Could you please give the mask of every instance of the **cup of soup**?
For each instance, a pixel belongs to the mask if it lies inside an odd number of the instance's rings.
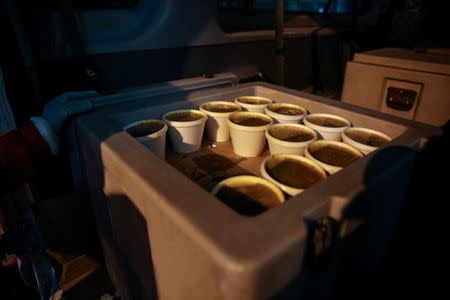
[[[304,124],[318,132],[323,139],[328,140],[337,141],[341,141],[341,133],[346,129],[352,125],[347,119],[333,114],[314,113],[306,116],[303,120]]]
[[[359,150],[364,154],[367,154],[373,151],[386,144],[392,140],[389,136],[379,131],[374,130],[366,128],[358,127],[350,127],[342,132],[342,138],[344,142],[354,147]]]
[[[175,152],[182,153],[189,153],[194,152],[200,149],[202,140],[203,133],[207,119],[207,115],[205,113],[192,109],[185,110],[179,110],[166,113],[163,117],[164,122],[168,125],[169,138]]]
[[[318,164],[330,174],[334,174],[355,160],[363,156],[363,155],[360,151],[349,145],[342,142],[323,140],[315,141],[309,144],[305,151],[305,156]]]
[[[213,101],[201,104],[199,109],[209,117],[206,124],[206,129],[209,140],[221,142],[222,141],[228,141],[230,137],[227,119],[233,113],[241,110],[240,106],[236,103],[223,101]]]
[[[252,112],[237,112],[230,115],[228,119],[228,125],[230,130],[230,134],[234,152],[239,155],[245,157],[252,157],[260,155],[264,148],[266,140],[265,136],[265,132],[273,122],[271,118],[264,114]]]
[[[303,119],[307,112],[304,108],[298,105],[285,103],[274,103],[266,106],[265,113],[275,120],[276,123],[299,123]]]
[[[317,139],[317,133],[312,129],[303,125],[297,124],[274,124],[268,128],[265,134],[268,141],[270,152],[271,154],[284,153],[289,153],[294,154],[303,155],[305,150],[309,143]]]
[[[318,164],[307,158],[299,155],[291,154],[274,154],[266,158],[261,164],[260,171],[263,177],[276,184],[283,191],[292,196],[299,194],[309,187],[326,178],[326,172]]]
[[[150,150],[159,157],[164,160],[165,159],[166,139],[166,134],[168,127],[163,121],[159,120],[149,119],[151,120],[144,120],[132,123],[123,128],[125,131],[136,139]]]
[[[236,103],[242,107],[242,110],[247,111],[253,112],[264,113],[265,109],[265,107],[273,102],[271,99],[263,97],[257,96],[243,96],[235,98],[235,103]]]
[[[211,193],[221,200],[225,204],[240,214],[248,216],[252,216],[257,215],[267,210],[278,206],[284,203],[285,197],[278,187],[272,183],[262,178],[254,176],[243,175],[239,176],[231,177],[222,181],[215,186]]]

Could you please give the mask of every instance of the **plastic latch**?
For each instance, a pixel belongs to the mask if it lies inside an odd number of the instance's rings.
[[[312,243],[311,253],[313,258],[313,264],[315,268],[325,267],[329,262],[338,237],[339,230],[340,224],[337,220],[328,216],[323,217],[313,221],[310,228],[313,229],[310,231]]]
[[[401,88],[393,87],[389,87],[387,91],[386,100],[386,105],[391,108],[402,111],[408,111],[412,109],[417,96],[417,91]]]

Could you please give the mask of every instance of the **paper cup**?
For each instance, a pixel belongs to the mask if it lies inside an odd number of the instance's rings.
[[[316,141],[309,144],[305,151],[305,156],[315,162],[328,172],[329,174],[333,174],[339,171],[354,160],[363,156],[363,155],[360,151],[349,145],[341,142],[324,140]]]
[[[359,150],[364,154],[367,154],[377,149],[392,140],[389,136],[379,131],[374,130],[366,128],[356,127],[350,127],[342,132],[342,136],[343,142],[348,144],[354,147]]]
[[[220,199],[224,203],[242,215],[250,216],[259,214],[268,209],[276,207],[285,202],[285,197],[278,187],[269,181],[259,177],[243,175],[229,178],[222,181],[215,186],[211,193]]]
[[[258,156],[263,151],[266,141],[265,136],[265,132],[273,122],[271,118],[264,114],[252,112],[237,112],[229,115],[228,122],[233,148],[235,153],[241,156],[250,157]]]
[[[351,123],[346,119],[336,115],[319,113],[317,114],[310,114],[306,116],[303,120],[304,124],[318,132],[323,139],[328,140],[337,141],[341,141],[341,133],[347,128],[351,126]]]
[[[256,96],[243,96],[235,98],[235,103],[239,104],[245,112],[246,111],[264,113],[265,109],[265,107],[273,102],[272,100],[267,98]]]
[[[127,132],[150,150],[159,157],[164,160],[165,159],[166,139],[166,133],[168,128],[166,124],[162,121],[158,120],[143,120],[141,121],[135,122],[124,127],[124,130]]]
[[[303,155],[306,148],[311,142],[317,139],[317,133],[312,129],[306,126],[298,124],[276,124],[269,127],[265,134],[268,141],[270,152],[271,154],[286,153],[294,154]]]
[[[203,103],[199,108],[201,112],[205,113],[208,117],[206,125],[206,129],[209,140],[214,141],[222,142],[223,141],[228,141],[230,137],[227,119],[233,113],[241,110],[241,107],[237,104],[231,102],[221,101],[213,101],[211,102]]]
[[[207,118],[206,114],[197,110],[177,110],[165,114],[163,118],[164,122],[168,125],[169,138],[175,152],[182,153],[189,153],[194,152],[200,149],[204,129]]]
[[[277,185],[283,191],[292,196],[298,195],[307,188],[320,181],[326,178],[326,173],[318,164],[305,157],[293,154],[274,154],[266,158],[262,163],[260,169],[262,176]]]
[[[299,123],[303,119],[307,112],[304,108],[298,105],[285,103],[274,103],[266,106],[265,113],[274,119],[275,123]]]

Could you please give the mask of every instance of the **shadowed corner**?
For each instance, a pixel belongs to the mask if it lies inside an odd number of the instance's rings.
[[[446,255],[434,246],[443,233],[445,216],[435,205],[435,200],[446,194],[446,178],[438,170],[437,166],[448,165],[450,122],[444,126],[442,135],[431,137],[427,144],[419,143],[415,149],[404,147],[393,147],[384,149],[376,153],[370,161],[365,173],[365,188],[345,210],[345,218],[360,220],[364,223],[353,235],[353,241],[341,241],[340,250],[340,271],[337,278],[346,278],[336,282],[336,294],[338,299],[379,299],[389,291],[390,295],[399,297],[423,295],[439,295],[438,289],[443,287],[435,275],[435,268]],[[358,235],[362,238],[356,243]],[[352,269],[347,267],[352,265],[356,266]],[[390,172],[385,172],[388,165]]]
[[[330,203],[305,219],[308,230],[304,260],[301,271],[294,280],[273,297],[273,299],[299,299],[299,297],[312,297],[316,299],[366,299],[372,296],[368,287],[374,288],[373,281],[374,276],[382,264],[392,243],[407,196],[411,186],[411,176],[417,151],[406,147],[390,147],[375,153],[368,163],[364,175],[364,189],[353,198],[343,201],[336,201],[332,199]]]

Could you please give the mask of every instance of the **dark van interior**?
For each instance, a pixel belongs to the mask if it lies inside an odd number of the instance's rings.
[[[1,0],[0,13],[0,88],[0,115],[1,175],[0,214],[0,299],[365,299],[422,295],[429,299],[443,287],[444,257],[446,216],[439,214],[448,198],[446,169],[449,165],[450,65],[449,13],[442,1],[401,0],[168,0]],[[208,126],[200,135],[200,150],[177,153],[171,130],[176,127],[165,116],[170,111],[191,109],[199,113],[207,101],[228,101],[243,110],[252,111],[237,100],[244,96],[268,98],[271,102],[296,104],[306,111],[302,120],[295,121],[306,128],[308,115],[322,112],[345,118],[351,127],[380,131],[390,139],[388,144],[368,154],[357,147],[360,159],[336,173],[324,167],[325,180],[294,195],[281,188],[284,204],[252,217],[244,217],[220,202],[212,190],[215,185],[234,175],[262,176],[261,161],[273,153],[270,138],[256,158],[239,154],[231,126],[226,143],[210,139]],[[125,126],[148,119],[163,120],[168,127],[165,160],[158,160]],[[50,155],[29,172],[23,171],[30,166],[11,137],[24,126],[34,126]],[[57,151],[34,117],[51,121],[59,114],[65,114],[56,133]],[[36,158],[39,146],[27,141],[26,151]],[[18,185],[8,180],[26,172]],[[319,141],[329,139],[312,126]],[[52,104],[60,101],[66,105],[62,112]],[[73,108],[88,100],[90,109]],[[345,144],[344,133],[339,133],[339,143]],[[251,145],[251,137],[245,136],[245,144]],[[206,114],[209,123],[215,114]],[[284,123],[273,116],[273,123]]]

